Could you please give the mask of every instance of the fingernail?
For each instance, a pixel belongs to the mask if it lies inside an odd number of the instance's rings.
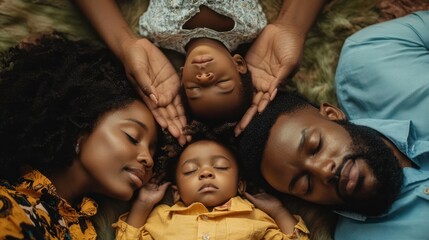
[[[158,104],[158,101],[155,95],[154,94],[150,94],[150,99],[156,104]]]

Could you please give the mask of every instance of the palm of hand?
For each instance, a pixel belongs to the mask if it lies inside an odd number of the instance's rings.
[[[262,112],[275,96],[278,84],[284,79],[297,69],[301,61],[305,36],[290,28],[281,25],[273,24],[268,24],[249,50],[246,56],[246,60],[252,75],[252,82],[256,92],[254,95],[251,107],[246,112],[235,128],[235,134],[238,135],[243,131],[257,112]]]
[[[169,61],[161,51],[147,39],[138,39],[127,48],[127,55],[125,58],[124,63],[128,76],[140,91],[141,95],[148,96],[153,93],[158,101],[156,105],[165,107],[172,102],[174,98],[178,93],[180,86],[180,81],[178,75]]]
[[[304,37],[290,29],[280,25],[268,24],[250,49],[246,56],[246,60],[252,73],[253,84],[256,90],[259,91],[272,93],[278,85],[280,81],[284,79],[298,67],[302,57],[302,52],[304,41]]]
[[[162,52],[154,45],[146,39],[137,39],[125,47],[125,53],[123,58],[123,62],[129,79],[135,87],[142,97],[144,101],[153,114],[153,115],[162,128],[167,128],[174,137],[178,138],[180,143],[183,144],[187,141],[181,131],[186,124],[186,120],[183,107],[180,100],[178,93],[180,86],[180,81],[178,76],[172,65]]]

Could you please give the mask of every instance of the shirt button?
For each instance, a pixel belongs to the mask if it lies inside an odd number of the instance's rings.
[[[203,240],[209,240],[210,238],[211,237],[207,234],[204,234],[202,237]]]
[[[202,220],[207,221],[208,220],[208,216],[204,215],[202,215],[201,218]]]
[[[424,193],[427,195],[429,195],[429,187],[428,187],[424,189]]]

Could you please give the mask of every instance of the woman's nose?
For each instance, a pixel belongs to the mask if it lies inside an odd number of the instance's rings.
[[[145,151],[144,151],[139,154],[138,157],[137,161],[141,163],[145,168],[152,168],[154,164],[152,157],[150,154],[149,150]]]

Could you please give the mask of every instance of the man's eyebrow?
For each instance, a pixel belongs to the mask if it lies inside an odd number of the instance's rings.
[[[288,187],[289,193],[293,192],[293,191],[295,187],[295,185],[297,181],[300,176],[294,176],[291,180],[291,182],[290,182]]]
[[[306,138],[307,128],[305,128],[301,130],[301,138],[298,147],[298,152],[300,152],[303,147],[306,140]],[[297,175],[292,178],[290,183],[289,184],[288,189],[291,193],[294,188],[297,181],[301,176]]]
[[[303,128],[305,129],[302,129],[301,133],[301,137],[298,147],[298,151],[300,151],[303,147],[306,140],[306,138],[307,128]]]
[[[134,119],[125,119],[132,122],[133,122],[137,124],[145,130],[148,131],[148,129],[147,125],[142,122],[139,121]]]

